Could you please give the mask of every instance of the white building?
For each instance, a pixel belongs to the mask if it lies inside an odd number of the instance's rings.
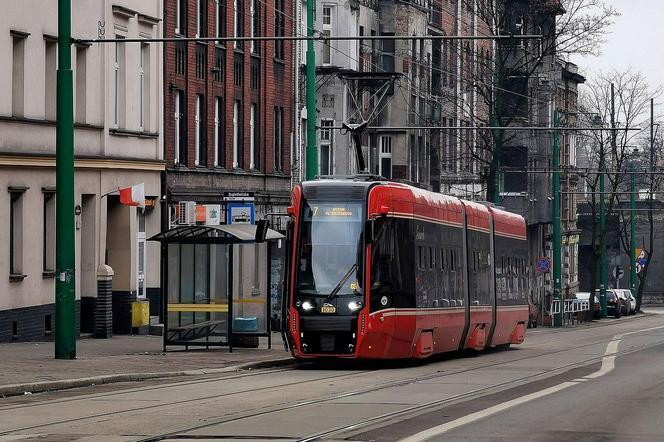
[[[160,230],[161,172],[164,168],[162,134],[162,50],[160,44],[134,43],[116,44],[72,45],[72,68],[74,73],[75,135],[75,169],[76,239],[76,293],[82,331],[91,331],[95,307],[97,273],[101,266],[108,264],[115,273],[113,283],[114,299],[125,303],[133,298],[157,296],[159,284],[159,247],[144,240]],[[0,82],[3,91],[0,95],[0,190],[0,237],[0,341],[45,339],[54,328],[55,224],[55,144],[57,41],[57,1],[24,0],[5,4],[0,20]],[[95,38],[102,34],[107,38],[148,38],[161,36],[162,0],[131,1],[127,0],[99,1],[73,0],[72,34],[75,39]],[[145,210],[120,205],[116,190],[143,182],[148,205]],[[130,318],[116,318],[116,326],[122,327]]]

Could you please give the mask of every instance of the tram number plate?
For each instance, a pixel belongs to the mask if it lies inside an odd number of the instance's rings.
[[[328,314],[332,314],[336,313],[336,307],[332,306],[322,306],[320,310],[322,312],[320,313]]]

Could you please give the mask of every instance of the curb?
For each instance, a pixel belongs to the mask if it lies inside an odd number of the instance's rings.
[[[253,362],[222,368],[202,369],[168,372],[140,373],[131,373],[96,376],[81,378],[6,385],[0,386],[0,398],[28,394],[77,388],[98,385],[125,382],[132,382],[175,377],[196,376],[237,372],[287,366],[294,364],[294,359],[289,357],[278,359]]]

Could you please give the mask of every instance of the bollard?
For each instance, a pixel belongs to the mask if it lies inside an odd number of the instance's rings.
[[[95,322],[94,337],[100,339],[108,339],[112,337],[113,323],[112,298],[112,282],[114,273],[112,268],[106,265],[102,265],[98,268],[97,275],[97,298],[95,308]]]

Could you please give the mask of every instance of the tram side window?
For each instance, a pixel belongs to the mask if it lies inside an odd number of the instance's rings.
[[[406,220],[388,219],[380,221],[377,227],[376,241],[372,248],[370,280],[370,311],[375,311],[386,308],[415,308],[415,272],[416,274],[414,255],[415,249],[412,238],[409,233],[409,226]],[[419,260],[424,257],[421,246],[417,250]]]
[[[430,266],[428,267],[432,270],[435,270],[436,268],[436,249],[432,247],[430,247],[429,250],[429,261]]]

